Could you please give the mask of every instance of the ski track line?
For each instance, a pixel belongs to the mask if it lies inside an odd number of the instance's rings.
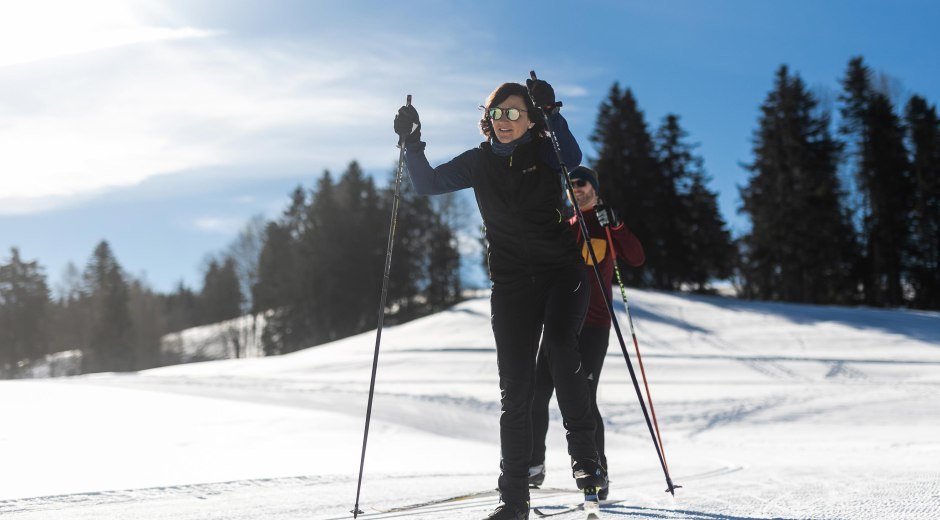
[[[276,492],[291,488],[299,489],[298,493],[314,495],[318,486],[353,484],[354,478],[339,476],[297,476],[265,479],[249,479],[233,481],[92,492],[17,499],[0,500],[0,515],[53,513],[55,518],[69,517],[68,511],[81,508],[87,510],[84,517],[96,518],[95,510],[112,506],[125,506],[124,510],[150,509],[146,503],[168,499],[225,500],[225,496],[234,494],[243,496],[251,490]],[[494,509],[498,503],[495,496],[480,496],[460,501],[456,504],[431,504],[413,509],[394,511],[367,511],[363,517],[376,519],[417,517],[426,518],[437,513],[450,513],[472,508]],[[743,466],[726,466],[711,470],[677,477],[676,483],[706,480],[731,474],[744,470]],[[580,498],[580,492],[573,489],[544,488],[532,490],[534,506],[544,506],[543,501],[571,495]],[[380,478],[397,480],[466,477],[462,474],[414,474],[410,475],[388,475]],[[310,516],[309,512],[300,517],[319,520],[347,520],[351,515],[336,516],[336,513],[326,513],[333,516]],[[641,482],[625,483],[624,489],[658,485],[659,479],[645,479]],[[221,518],[243,518],[241,514],[233,512],[229,515],[223,511]],[[407,508],[409,504],[398,504],[384,509]],[[200,517],[184,513],[181,518],[193,518]],[[248,519],[256,515],[247,512]],[[141,515],[134,514],[135,519]]]
[[[349,476],[331,476],[309,475],[289,477],[249,479],[230,481],[206,483],[159,486],[144,488],[117,490],[108,490],[36,497],[0,500],[0,515],[4,514],[40,511],[65,507],[95,506],[161,499],[173,497],[204,498],[252,489],[277,489],[287,487],[311,487],[338,484],[354,483],[355,479]],[[453,474],[415,474],[411,475],[377,475],[372,478],[403,480],[477,475]]]

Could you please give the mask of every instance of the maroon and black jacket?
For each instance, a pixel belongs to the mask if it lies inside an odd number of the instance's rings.
[[[594,208],[582,211],[599,265],[599,269],[604,282],[604,289],[609,300],[612,296],[612,285],[614,274],[614,257],[611,253],[607,233],[598,221]],[[609,328],[611,324],[610,317],[593,272],[592,262],[576,218],[574,217],[568,222],[575,230],[586,268],[592,271],[589,276],[592,286],[589,308],[583,326]],[[637,238],[622,222],[617,228],[610,227],[610,238],[613,242],[614,253],[618,259],[622,259],[631,266],[638,267],[645,262],[645,254],[642,246]]]

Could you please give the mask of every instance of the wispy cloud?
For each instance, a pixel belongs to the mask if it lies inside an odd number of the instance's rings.
[[[213,233],[220,233],[226,235],[235,235],[245,225],[245,220],[242,216],[236,217],[223,217],[207,216],[198,218],[191,223],[191,227],[198,230]]]
[[[413,94],[427,134],[433,136],[428,152],[432,159],[455,155],[479,140],[477,107],[491,88],[525,69],[474,48],[472,42],[483,38],[472,30],[455,31],[444,26],[429,28],[420,38],[370,28],[368,38],[346,38],[337,44],[337,29],[250,38],[201,26],[168,14],[164,5],[158,20],[147,20],[121,3],[100,0],[87,12],[69,8],[81,31],[64,24],[41,26],[42,18],[34,20],[45,34],[57,34],[56,45],[34,45],[31,51],[0,57],[0,63],[21,63],[0,68],[0,213],[42,212],[82,196],[122,186],[137,185],[154,176],[191,171],[194,184],[200,182],[196,172],[229,168],[261,177],[308,167],[313,175],[325,168],[340,170],[353,158],[369,169],[390,169],[397,155],[390,121],[407,93]],[[558,91],[568,97],[584,96],[584,87],[559,84]],[[19,31],[16,41],[38,42],[28,31]],[[167,19],[179,23],[171,28],[161,26]],[[38,16],[35,10],[22,13],[22,17]]]
[[[395,155],[390,120],[404,92],[420,91],[426,77],[450,75],[441,89],[450,100],[464,98],[470,108],[481,98],[480,77],[462,78],[462,72],[436,65],[448,62],[460,43],[443,40],[434,54],[411,68],[401,67],[422,44],[417,41],[410,43],[392,35],[373,34],[373,39],[354,47],[330,45],[329,37],[241,42],[210,30],[195,28],[172,29],[142,26],[132,18],[106,19],[107,32],[80,37],[81,45],[38,47],[30,53],[5,56],[6,62],[30,63],[0,68],[4,80],[0,85],[0,207],[5,214],[46,210],[79,195],[113,187],[133,185],[155,175],[231,165],[257,165],[258,174],[274,175],[284,165],[309,164],[314,172],[324,167],[338,169],[354,158],[370,168],[389,166]],[[437,108],[445,96],[436,92],[415,92],[424,119],[437,125],[438,143],[447,143],[454,135],[440,126],[459,128],[472,137],[476,115],[471,109],[459,114]]]
[[[130,4],[112,0],[85,0],[81,2],[35,0],[28,2],[12,2],[3,6],[0,22],[0,67],[23,64],[140,43],[206,37],[215,32],[189,27],[157,27],[145,25],[132,10]]]

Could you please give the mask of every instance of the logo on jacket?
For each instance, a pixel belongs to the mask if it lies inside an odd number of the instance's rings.
[[[591,241],[596,258],[599,263],[603,261],[606,256],[607,241],[603,239],[592,238]],[[582,256],[586,265],[590,266],[593,265],[587,243],[584,243],[582,247]]]

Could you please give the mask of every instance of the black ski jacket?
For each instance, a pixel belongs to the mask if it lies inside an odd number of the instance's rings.
[[[582,263],[575,237],[567,223],[568,210],[560,167],[550,139],[535,135],[529,142],[518,145],[510,156],[498,156],[488,141],[435,168],[431,167],[424,153],[427,143],[419,142],[406,145],[406,164],[412,184],[420,195],[434,195],[472,187],[485,227],[490,278],[493,282],[508,283],[523,277]],[[567,167],[580,165],[582,154],[563,117],[558,114],[552,116],[552,123]]]

